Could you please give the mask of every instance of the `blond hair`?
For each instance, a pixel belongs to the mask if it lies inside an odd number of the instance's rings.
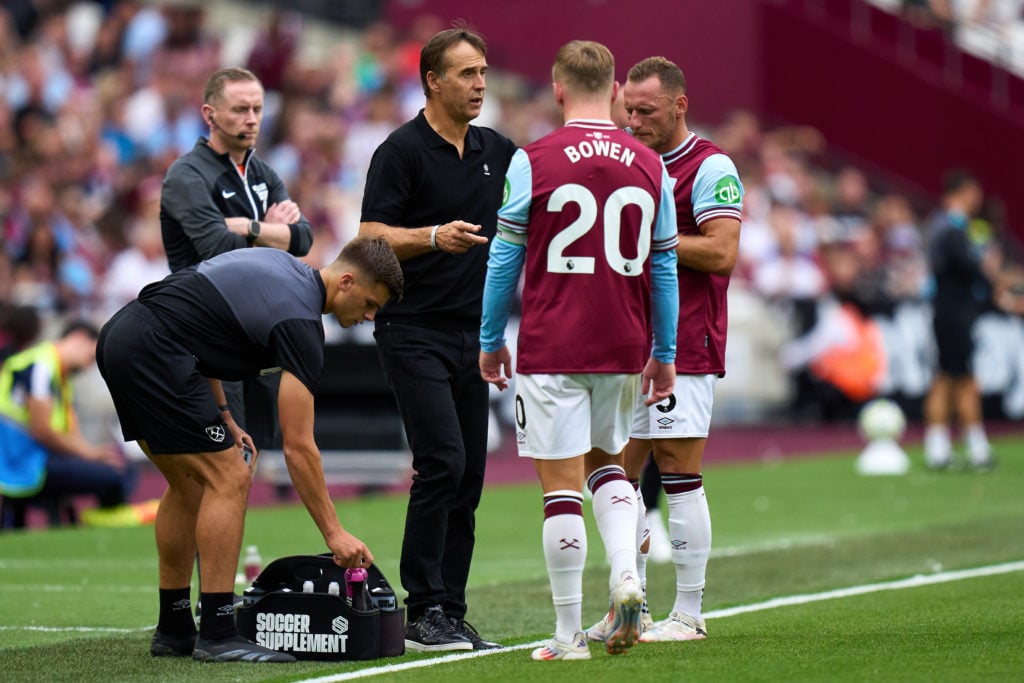
[[[593,41],[575,40],[562,46],[558,51],[552,70],[553,81],[560,83],[568,89],[581,94],[599,94],[611,88],[614,81],[614,58],[609,49],[602,44]]]

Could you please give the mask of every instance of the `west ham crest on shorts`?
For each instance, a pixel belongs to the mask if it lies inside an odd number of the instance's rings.
[[[205,428],[205,430],[211,440],[220,443],[224,441],[226,436],[226,427],[222,424],[217,425],[212,425]]]

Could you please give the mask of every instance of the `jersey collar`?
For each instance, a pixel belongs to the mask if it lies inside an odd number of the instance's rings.
[[[661,155],[666,162],[686,155],[692,151],[697,140],[697,134],[691,131],[687,137],[679,146],[672,150]]]
[[[573,120],[566,121],[564,125],[566,127],[575,127],[596,129],[605,130],[618,130],[617,126],[610,120],[592,119],[571,119]]]

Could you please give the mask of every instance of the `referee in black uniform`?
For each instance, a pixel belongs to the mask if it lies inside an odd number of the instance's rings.
[[[360,234],[386,237],[400,258],[410,294],[399,303],[389,303],[378,314],[374,330],[383,367],[397,401],[412,452],[414,474],[409,498],[400,569],[408,611],[406,646],[414,651],[430,651],[497,648],[464,622],[467,609],[465,593],[474,545],[475,514],[484,482],[490,390],[480,377],[478,365],[481,305],[489,241],[495,235],[497,211],[502,200],[505,173],[516,145],[491,129],[469,125],[480,113],[485,88],[486,48],[483,38],[462,26],[436,33],[421,50],[420,71],[426,102],[419,115],[396,130],[376,150],[369,169],[363,198]]]
[[[242,432],[226,409],[220,380],[236,380],[276,371],[281,375],[278,408],[288,470],[297,491],[340,567],[368,566],[374,558],[365,544],[341,527],[324,480],[320,456],[313,434],[314,399],[324,363],[322,315],[332,313],[344,328],[371,319],[388,299],[402,297],[403,278],[398,260],[384,239],[355,239],[347,245],[333,263],[319,271],[280,250],[233,250],[143,288],[138,299],[121,309],[103,327],[97,345],[97,364],[112,396],[125,439],[136,441],[169,483],[160,503],[155,529],[159,560],[160,612],[150,651],[155,656],[189,656],[202,661],[295,661],[290,655],[263,648],[238,635],[234,618],[233,593],[251,474],[241,455]],[[198,639],[189,601],[193,562],[198,550],[201,564],[200,595],[203,604]]]

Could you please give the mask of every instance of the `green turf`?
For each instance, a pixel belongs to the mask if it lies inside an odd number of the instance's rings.
[[[704,475],[714,522],[714,546],[705,601],[705,611],[917,575],[1024,560],[1024,440],[997,440],[1000,468],[989,474],[964,472],[932,473],[918,467],[903,477],[860,477],[854,473],[852,454],[706,467]],[[629,676],[648,681],[689,679],[718,681],[833,680],[995,681],[1020,679],[1024,668],[1019,642],[1024,626],[1024,572],[825,601],[708,620],[711,637],[705,642],[640,646],[624,657],[611,658],[594,646],[590,662],[533,663],[524,650],[376,676],[372,680],[555,680],[570,675],[609,680],[629,666]],[[341,664],[306,662],[285,666],[239,664],[207,665],[149,657],[148,642],[156,614],[156,560],[151,528],[110,530],[75,529],[0,534],[0,677],[10,681],[291,680],[376,666],[380,662]],[[528,484],[488,488],[481,504],[467,618],[488,637],[510,644],[534,642],[551,634],[553,618],[540,542],[542,516],[539,486]],[[383,570],[396,584],[405,497],[383,496],[340,503],[339,514],[345,526],[369,542]],[[248,514],[245,544],[256,543],[265,558],[323,551],[321,539],[301,506],[254,509]],[[590,558],[585,578],[584,626],[602,616],[608,579],[599,539],[590,524]],[[672,604],[674,573],[670,565],[650,565],[648,590],[655,616],[662,616]],[[430,658],[408,655],[388,661],[399,664]]]

